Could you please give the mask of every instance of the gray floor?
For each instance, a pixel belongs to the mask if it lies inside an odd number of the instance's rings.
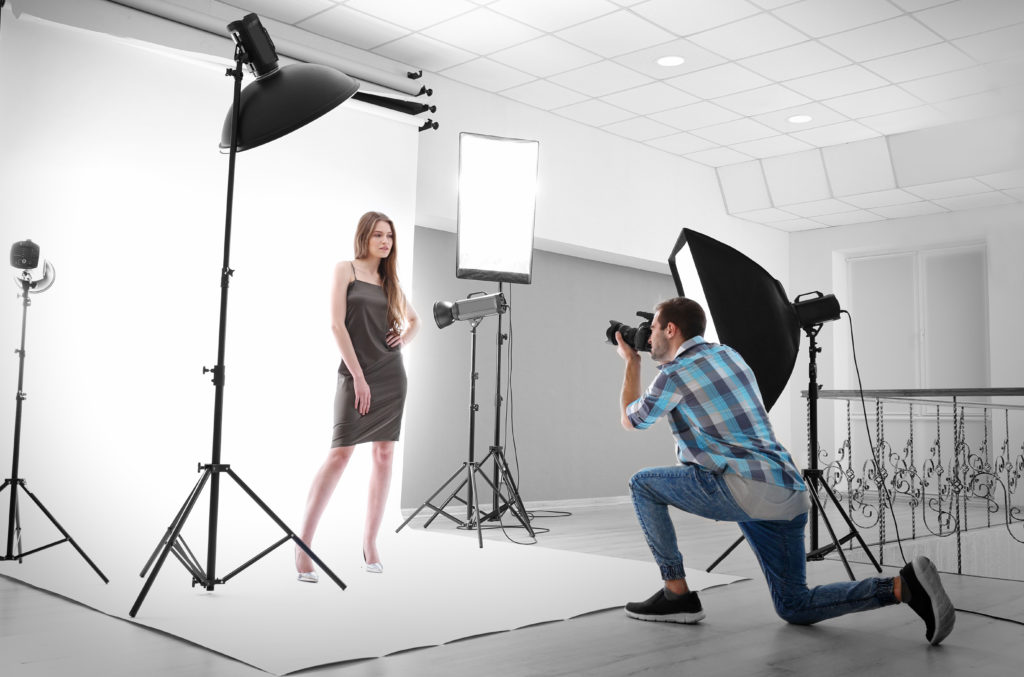
[[[893,675],[1019,675],[1021,625],[960,612],[955,631],[940,648],[929,647],[923,637],[923,625],[907,608],[897,607],[843,617],[811,627],[789,626],[775,616],[750,549],[743,544],[717,570],[752,579],[701,593],[708,618],[697,627],[630,621],[618,610],[595,613],[580,618],[462,640],[443,646],[417,649],[379,659],[319,668],[304,673],[320,677],[385,677],[395,675],[444,675],[448,677],[491,675],[801,675],[805,674],[862,675],[877,671]],[[266,673],[187,642],[97,612],[0,575],[0,675],[16,677],[43,675],[167,675],[252,676]],[[535,518],[533,524],[551,531],[537,536],[541,546],[638,559],[649,558],[628,503],[574,508],[572,517]],[[953,575],[943,577],[957,608],[1024,620],[1024,583]],[[704,568],[737,536],[735,526],[678,515],[677,528],[689,566]],[[809,563],[809,579],[816,584],[846,577],[838,561]],[[855,564],[857,576],[870,576],[872,568]],[[509,532],[516,540],[529,540],[520,528]],[[500,530],[487,531],[486,539],[504,539]],[[468,591],[487,604],[486,590]],[[430,529],[454,530],[440,519]],[[0,563],[0,574],[17,563]],[[652,593],[658,584],[652,564]],[[580,572],[580,585],[587,585],[586,572]]]

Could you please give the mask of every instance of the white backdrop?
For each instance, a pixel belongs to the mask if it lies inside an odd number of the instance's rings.
[[[196,465],[211,458],[214,389],[201,367],[215,365],[228,159],[216,148],[231,99],[230,46],[222,64],[4,12],[0,41],[0,247],[31,237],[57,270],[56,285],[33,299],[29,310],[20,475],[103,569],[125,557],[141,566],[197,478]],[[292,135],[238,156],[228,325],[223,457],[291,527],[298,529],[308,485],[329,446],[337,353],[329,327],[329,283],[334,261],[352,257],[352,237],[358,216],[369,209],[387,212],[396,222],[402,281],[410,294],[417,151],[416,125],[349,102]],[[0,409],[0,477],[10,476],[21,306],[13,281],[0,285],[0,391],[9,393]],[[317,551],[358,550],[368,466],[368,448],[358,454],[322,524]],[[235,558],[271,543],[280,532],[228,487],[221,515],[221,576]],[[45,541],[50,530],[26,497],[21,502],[26,550]],[[205,563],[206,496],[189,523],[189,541]],[[402,468],[399,444],[392,496],[395,516]],[[5,534],[7,492],[0,499]]]

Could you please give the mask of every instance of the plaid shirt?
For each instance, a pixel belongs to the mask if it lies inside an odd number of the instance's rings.
[[[685,464],[697,464],[719,474],[729,472],[751,479],[797,490],[806,488],[799,472],[785,448],[777,441],[763,405],[753,372],[738,353],[730,347],[706,342],[700,335],[684,342],[673,361],[659,366],[660,373],[642,396],[627,407],[628,418],[636,429],[648,428],[660,417],[667,414],[677,445],[678,459]]]

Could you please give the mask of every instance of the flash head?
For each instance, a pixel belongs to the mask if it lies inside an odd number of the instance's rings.
[[[39,266],[40,247],[29,239],[27,240],[16,242],[12,245],[10,257],[11,265],[16,268],[24,270],[33,269]]]

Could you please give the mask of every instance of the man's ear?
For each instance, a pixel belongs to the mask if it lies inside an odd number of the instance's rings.
[[[669,338],[673,338],[680,333],[679,327],[672,322],[665,322],[665,331]]]

